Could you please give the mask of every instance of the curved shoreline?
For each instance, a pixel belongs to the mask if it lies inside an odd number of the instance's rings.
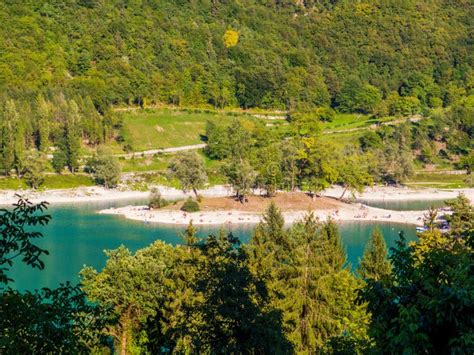
[[[151,210],[145,206],[128,206],[124,207],[101,210],[99,214],[119,215],[132,220],[141,221],[147,223],[154,223],[172,225],[187,225],[192,221],[194,225],[225,225],[248,224],[256,224],[260,222],[262,213],[252,212],[246,212],[235,210],[202,211],[193,213],[188,213],[177,210]],[[321,220],[326,220],[329,216],[336,221],[348,221],[389,222],[416,225],[423,225],[423,214],[427,211],[398,211],[388,210],[370,207],[364,205],[349,204],[342,208],[325,210],[285,211],[282,213],[286,223],[291,224],[301,219],[310,211]]]
[[[146,199],[149,195],[149,191],[135,191],[124,188],[114,189],[107,189],[97,186],[87,187],[69,189],[63,189],[42,191],[26,190],[0,190],[0,205],[11,205],[19,199],[14,195],[19,194],[33,202],[47,201],[50,203],[70,203],[93,202],[134,199]],[[367,188],[363,193],[354,195],[356,199],[368,201],[400,201],[429,200],[442,200],[455,198],[460,193],[464,193],[470,200],[474,202],[474,188],[466,189],[454,189],[450,190],[426,188],[418,189],[413,189],[402,187],[393,187],[377,186],[372,188]],[[232,195],[232,190],[229,186],[223,185],[217,185],[198,192],[205,197],[220,197]],[[180,190],[163,186],[157,186],[162,194],[163,197],[169,199],[181,199],[194,194],[184,192]],[[333,187],[322,191],[323,196],[339,198],[342,193],[342,188],[338,187]],[[345,197],[351,197],[348,192]]]

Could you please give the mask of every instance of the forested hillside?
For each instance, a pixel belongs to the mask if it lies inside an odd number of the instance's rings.
[[[347,121],[356,125],[369,118],[376,127],[340,142],[336,136],[327,140],[346,145],[346,151],[376,153],[382,148],[389,151],[378,161],[397,162],[395,167],[408,166],[397,182],[409,176],[411,162],[417,160],[418,165],[432,164],[471,171],[474,112],[474,46],[472,40],[474,5],[469,1],[440,1],[380,0],[367,2],[353,1],[249,1],[67,0],[61,1],[42,0],[38,1],[3,1],[0,6],[0,168],[5,175],[36,177],[46,170],[61,173],[66,166],[71,173],[80,172],[86,163],[85,157],[103,145],[117,153],[161,148],[172,137],[174,145],[196,144],[196,140],[205,140],[212,145],[214,137],[205,137],[204,122],[191,122],[175,127],[173,115],[156,122],[144,111],[133,117],[116,111],[131,106],[158,106],[200,109],[213,121],[226,126],[231,122],[210,117],[218,110],[230,115],[248,109],[286,115],[288,129],[266,128],[275,124],[259,124],[259,131],[268,131],[256,148],[290,139],[304,161],[310,136],[313,146],[319,146],[319,124],[343,117],[337,114],[355,114]],[[403,139],[398,139],[381,123],[418,114],[428,119],[404,126]],[[311,180],[319,166],[321,152],[317,152],[314,166],[309,167]],[[212,155],[212,146],[208,151],[209,158],[220,160],[230,157]],[[387,175],[372,172],[376,181],[385,180]],[[40,183],[29,180],[29,186],[37,187]],[[332,174],[331,183],[339,180]]]
[[[346,111],[372,112],[383,109],[378,103],[383,98],[398,99],[395,92],[408,99],[405,105],[419,107],[448,105],[471,90],[474,84],[473,64],[472,23],[474,18],[473,5],[470,1],[450,1],[378,0],[365,2],[344,0],[304,1],[288,0],[284,1],[138,0],[55,0],[21,1],[5,0],[0,6],[0,91],[16,99],[34,100],[39,93],[50,97],[60,92],[69,97],[88,96],[103,113],[108,104],[155,102],[185,105],[201,105],[282,108],[292,108],[302,103],[312,106],[332,105]],[[392,111],[400,110],[399,105],[392,105]]]

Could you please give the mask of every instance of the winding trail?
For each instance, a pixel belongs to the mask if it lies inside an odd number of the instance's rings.
[[[202,143],[200,144],[190,145],[175,147],[156,149],[143,151],[124,154],[115,154],[116,157],[131,158],[139,156],[145,156],[157,154],[162,153],[172,153],[176,152],[201,149],[206,147],[206,143]]]
[[[162,153],[172,153],[176,152],[201,149],[206,147],[205,142],[200,144],[190,145],[157,149],[135,152],[131,153],[119,154],[113,154],[113,156],[120,158],[120,157],[128,159],[130,158],[143,156],[147,156]],[[53,158],[53,154],[47,154],[47,158],[51,160]],[[85,155],[84,158],[90,157],[90,155]]]

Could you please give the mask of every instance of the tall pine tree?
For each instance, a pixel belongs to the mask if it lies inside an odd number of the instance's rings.
[[[77,105],[73,99],[67,104],[67,110],[65,126],[65,138],[67,157],[67,164],[71,172],[75,172],[79,166],[80,142],[81,135],[80,122],[80,114],[79,109]]]
[[[50,145],[50,141],[49,137],[50,133],[50,127],[52,119],[52,113],[51,104],[45,100],[43,96],[39,95],[35,103],[36,125],[36,145],[38,149],[46,153]]]
[[[250,256],[250,267],[253,273],[266,282],[272,306],[278,309],[282,308],[283,290],[286,283],[289,264],[291,257],[291,248],[288,233],[284,228],[284,219],[278,207],[272,202],[268,207],[262,218],[261,222],[256,226],[251,240],[247,248]]]
[[[382,233],[378,227],[373,232],[369,241],[367,244],[362,260],[360,260],[357,272],[363,279],[370,279],[375,281],[379,281],[390,275],[392,267],[388,257],[387,248]]]
[[[365,338],[367,317],[363,306],[355,306],[353,301],[359,285],[357,281],[344,266],[346,257],[336,225],[331,219],[321,225],[311,213],[305,217],[303,221],[295,224],[289,231],[292,244],[291,260],[288,268],[289,272],[281,290],[285,297],[282,302],[283,306],[286,331],[296,350],[301,353],[316,353],[321,352],[329,346],[332,339],[338,338],[338,344],[347,338]]]

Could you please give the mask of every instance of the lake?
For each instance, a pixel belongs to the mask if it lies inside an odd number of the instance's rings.
[[[401,211],[420,211],[429,209],[430,207],[439,208],[445,206],[445,200],[440,199],[434,200],[408,200],[404,201],[378,200],[369,200],[359,199],[356,201],[364,204],[368,206],[385,209]]]
[[[50,255],[44,257],[45,265],[45,270],[32,269],[22,264],[20,259],[15,260],[15,264],[8,275],[16,281],[8,285],[21,290],[31,290],[43,287],[53,288],[69,280],[75,284],[79,281],[78,272],[86,264],[100,270],[105,264],[106,258],[103,251],[107,249],[113,249],[123,245],[133,251],[146,246],[158,239],[174,245],[181,242],[179,235],[184,230],[184,226],[179,227],[155,224],[146,224],[142,222],[129,220],[119,216],[97,214],[96,211],[107,208],[123,206],[133,204],[143,204],[143,201],[129,201],[100,202],[102,203],[60,204],[50,206],[48,212],[53,218],[49,225],[41,229],[45,237],[38,241],[39,245],[49,251]],[[394,246],[400,230],[404,230],[408,240],[416,239],[415,228],[411,225],[388,223],[361,222],[340,223],[340,231],[342,240],[347,252],[348,260],[352,267],[357,266],[358,258],[362,256],[365,245],[374,227],[379,225],[389,246]],[[231,231],[244,242],[249,239],[253,227],[248,225],[232,226]],[[217,232],[219,227],[199,227],[199,233],[202,237],[209,233]]]

